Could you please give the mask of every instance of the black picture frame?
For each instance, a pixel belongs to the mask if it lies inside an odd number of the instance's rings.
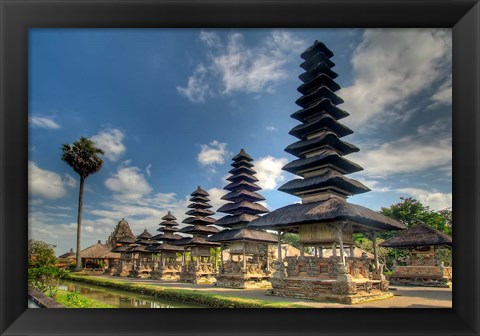
[[[480,4],[474,0],[388,1],[361,0],[313,1],[302,0],[224,1],[217,0],[119,1],[84,1],[72,0],[56,1],[0,0],[1,45],[0,184],[1,191],[0,208],[0,330],[3,335],[153,335],[244,335],[376,334],[479,335],[480,271],[479,175],[480,99]],[[453,235],[454,249],[453,266],[454,270],[453,309],[281,309],[258,311],[251,309],[192,309],[105,309],[101,310],[81,309],[27,309],[27,282],[26,278],[28,178],[27,173],[28,149],[28,78],[27,73],[28,29],[36,27],[107,28],[211,27],[294,28],[374,27],[453,28]]]

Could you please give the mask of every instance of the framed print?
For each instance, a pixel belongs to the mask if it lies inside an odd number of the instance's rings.
[[[271,334],[479,334],[479,161],[480,5],[475,1],[381,1],[139,1],[1,1],[1,208],[1,331],[3,335],[44,334],[180,334],[264,335]],[[31,237],[55,244],[63,266],[139,279],[147,283],[139,292],[158,296],[151,302],[143,296],[130,305],[120,295],[104,307],[160,307],[167,295],[198,297],[177,307],[202,307],[206,285],[216,281],[217,307],[237,307],[228,297],[232,293],[257,303],[238,307],[295,307],[319,309],[235,309],[203,309],[32,309],[27,307],[27,263],[37,260],[26,252]],[[435,206],[432,217],[449,207],[451,236],[432,232],[418,220],[410,236],[382,237],[382,244],[376,246],[378,231],[404,229],[411,225],[387,216],[387,205],[405,194]],[[402,272],[415,272],[414,281],[434,282],[432,274],[419,275],[418,269],[447,272],[444,285],[452,283],[451,300],[427,297],[417,302],[399,289],[393,303],[382,267],[392,268],[390,283]],[[87,142],[83,135],[95,141],[103,158],[87,173],[72,161],[75,140]],[[345,202],[347,197],[377,188],[383,191],[360,204],[381,204],[382,213]],[[150,288],[151,279],[185,280],[183,287],[173,286],[163,294]],[[83,212],[82,252],[74,250],[78,203]],[[381,250],[397,246],[403,265],[381,259]],[[438,261],[438,246],[452,246],[451,266]],[[369,146],[376,140],[375,154],[341,158]],[[414,74],[402,70],[405,64],[420,64],[425,56],[435,65],[412,67]],[[250,297],[256,286],[269,286],[269,296]],[[280,241],[289,235],[298,237],[289,253]],[[345,91],[352,102],[343,110],[336,107]],[[343,175],[360,172],[362,168],[375,173],[347,178]],[[411,244],[422,236],[434,237],[421,246]],[[409,31],[399,40],[385,32]],[[352,133],[361,134],[349,143],[339,139]],[[286,263],[274,263],[268,245],[276,257],[290,260]],[[316,304],[335,297],[337,306]],[[357,233],[366,238],[359,253]],[[195,289],[196,295],[186,294],[180,289]],[[417,97],[407,102],[397,97]],[[383,176],[403,172],[388,180]],[[379,40],[384,49],[374,49]],[[276,197],[283,192],[291,198]]]

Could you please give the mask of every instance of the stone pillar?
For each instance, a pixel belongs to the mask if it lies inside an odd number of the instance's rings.
[[[350,245],[350,257],[354,258],[353,257],[355,256],[354,251],[355,247],[352,243],[352,245]]]
[[[221,244],[220,249],[220,259],[221,263],[220,267],[220,271],[222,271],[224,267],[223,251],[222,249],[223,245],[224,244]]]
[[[268,272],[270,271],[269,262],[269,246],[270,245],[266,244],[266,271]]]
[[[378,256],[377,247],[376,236],[376,232],[374,229],[372,232],[371,239],[373,244],[374,254],[374,260],[375,270],[378,270],[379,268]]]
[[[285,267],[283,263],[282,253],[281,242],[281,238],[282,234],[280,230],[276,232],[278,232],[278,258],[275,264],[275,268],[276,270],[274,274],[273,273],[273,277],[278,278],[285,278],[286,276]]]
[[[337,257],[336,245],[335,241],[332,245],[332,255],[333,257]]]
[[[323,258],[324,254],[323,256],[323,246],[319,246],[319,257],[322,258]]]

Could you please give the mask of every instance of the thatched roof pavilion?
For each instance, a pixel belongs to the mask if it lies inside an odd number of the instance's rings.
[[[452,246],[452,238],[449,236],[438,230],[437,230],[426,224],[418,224],[410,228],[401,232],[397,235],[386,240],[379,245],[385,247],[404,248],[424,246]]]
[[[119,241],[121,239],[125,241],[126,239],[130,238],[134,240],[137,239],[131,230],[131,229],[127,221],[123,218],[117,224],[114,230],[107,240],[107,244],[111,247],[113,247],[117,245],[117,243],[124,243]]]
[[[58,255],[58,259],[64,259],[75,260],[76,258],[76,254],[73,250],[73,248],[71,248],[70,251],[59,256]]]

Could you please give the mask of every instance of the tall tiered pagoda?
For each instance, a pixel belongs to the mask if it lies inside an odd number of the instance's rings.
[[[170,210],[167,215],[163,216],[160,224],[160,228],[157,229],[160,233],[152,237],[151,239],[162,243],[155,245],[151,245],[149,249],[154,253],[160,257],[158,260],[154,259],[154,266],[151,275],[152,278],[166,280],[178,280],[179,278],[182,266],[181,261],[177,260],[177,253],[184,253],[183,248],[173,244],[184,237],[178,234],[177,233],[179,230],[176,226],[180,225],[176,221],[176,217],[172,215]]]
[[[270,275],[268,255],[268,244],[276,243],[276,239],[273,235],[262,230],[250,229],[245,228],[249,222],[268,212],[266,208],[258,202],[266,199],[256,192],[262,189],[255,183],[259,180],[253,175],[257,174],[253,169],[252,159],[242,148],[240,153],[233,158],[232,169],[228,172],[232,175],[227,178],[230,183],[223,188],[229,192],[221,198],[229,202],[221,207],[216,211],[229,214],[216,221],[215,225],[230,229],[224,230],[209,237],[209,241],[218,242],[229,247],[229,260],[224,261],[222,256],[221,268],[216,278],[216,286],[235,288],[247,288],[270,287],[269,281]]]
[[[331,69],[335,64],[331,61],[333,54],[323,43],[317,41],[300,55],[304,61],[300,66],[306,71],[299,76],[303,83],[297,89],[303,95],[295,102],[302,108],[290,116],[301,122],[289,132],[299,139],[284,150],[298,158],[286,165],[282,169],[302,177],[290,181],[281,186],[278,190],[300,197],[303,203],[282,207],[251,222],[248,228],[271,229],[278,230],[280,247],[280,238],[284,232],[298,233],[301,247],[301,256],[285,258],[288,264],[286,271],[281,256],[276,266],[276,271],[272,279],[272,294],[283,296],[294,296],[348,303],[388,297],[392,295],[388,290],[388,283],[383,275],[375,252],[374,272],[369,272],[369,258],[356,258],[354,253],[345,253],[347,249],[354,250],[353,232],[361,232],[373,240],[376,252],[375,234],[380,230],[394,230],[406,228],[403,224],[364,207],[347,202],[347,197],[369,191],[362,183],[344,176],[363,169],[359,166],[343,156],[360,150],[341,138],[354,132],[338,121],[350,115],[336,106],[344,102],[335,92],[341,88],[334,80],[338,75]],[[325,249],[331,249],[333,253],[332,257],[324,258],[321,252]],[[307,246],[314,249],[314,256],[305,256],[304,251]]]
[[[189,225],[180,230],[181,233],[189,234],[193,237],[177,240],[176,245],[183,246],[185,252],[190,252],[190,260],[185,260],[185,253],[183,262],[182,271],[180,275],[180,281],[192,283],[211,283],[215,282],[215,275],[217,274],[216,259],[212,262],[210,253],[212,248],[216,249],[221,245],[218,243],[210,242],[205,239],[209,236],[220,231],[213,226],[215,219],[210,217],[214,212],[208,209],[212,207],[210,204],[209,194],[199,186],[191,195],[190,201],[192,202],[188,207],[190,210],[185,213],[189,216],[181,222]]]

